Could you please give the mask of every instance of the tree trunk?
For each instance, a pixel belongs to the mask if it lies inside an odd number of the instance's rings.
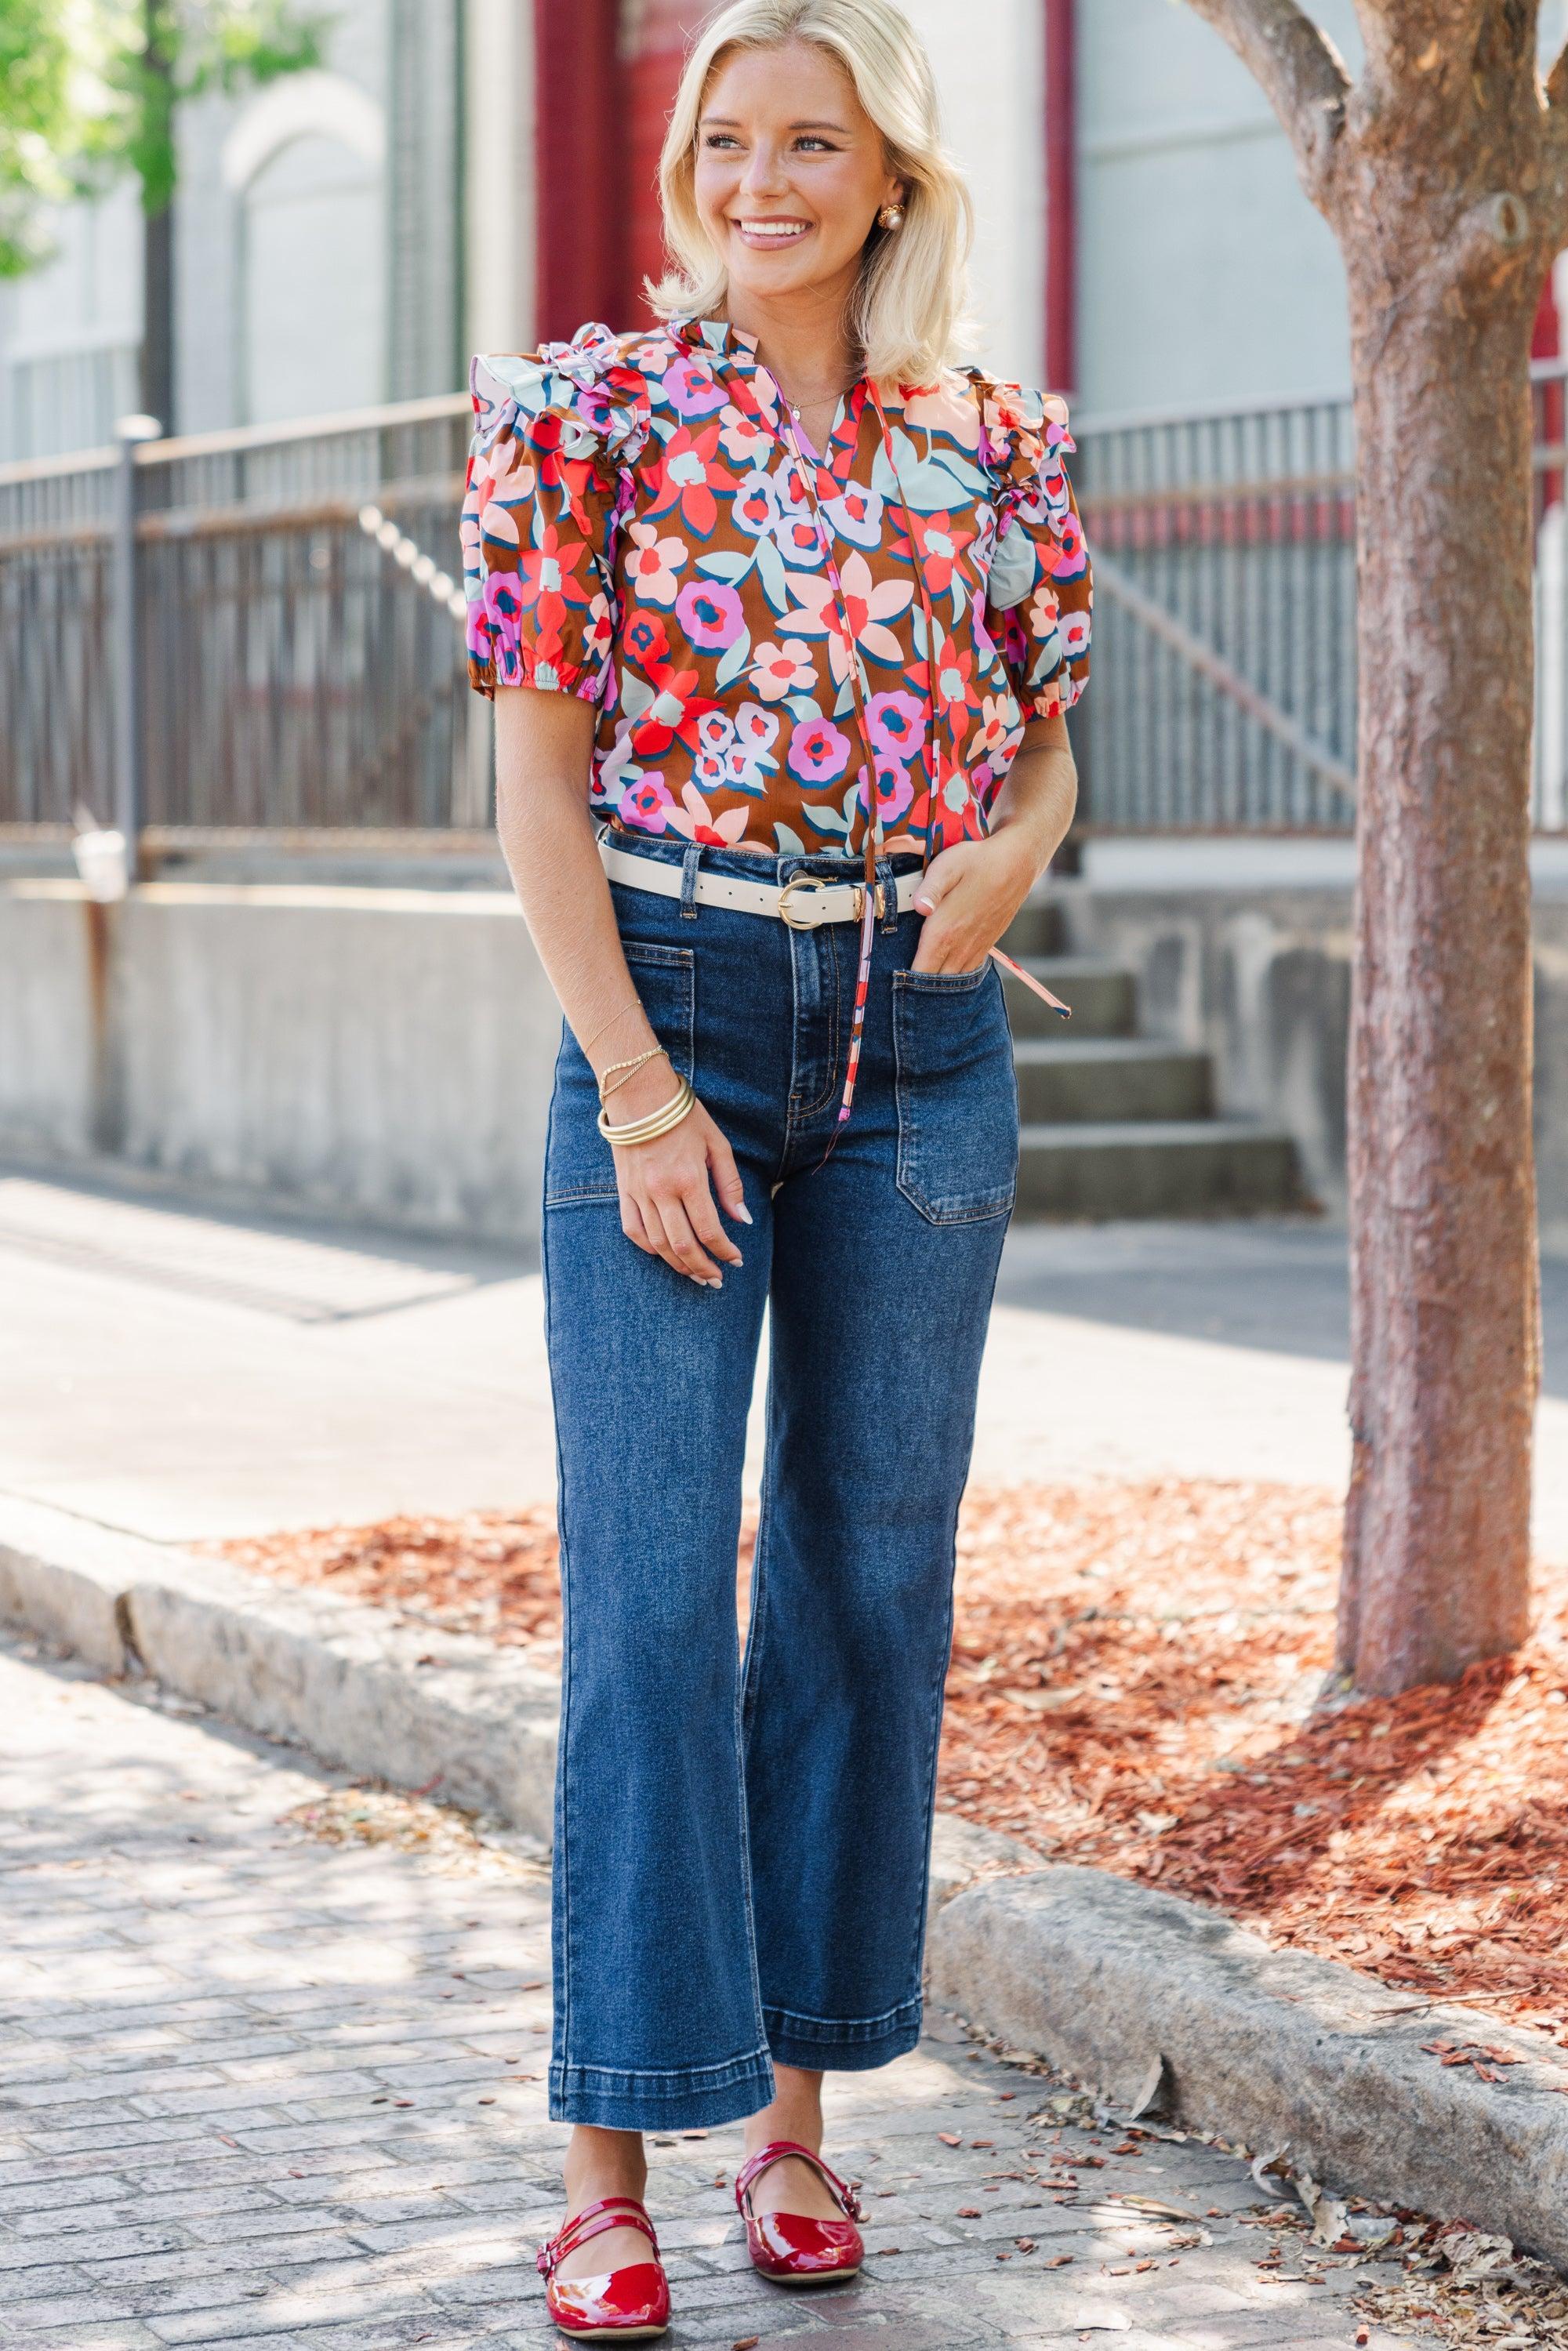
[[[1290,134],[1303,186],[1334,230],[1347,271],[1357,434],[1360,714],[1357,917],[1349,1085],[1353,1468],[1346,1512],[1337,1662],[1353,1687],[1371,1695],[1457,1678],[1470,1664],[1516,1646],[1528,1627],[1531,1437],[1540,1355],[1533,1155],[1529,786],[1533,695],[1530,336],[1542,276],[1568,232],[1568,52],[1542,83],[1536,62],[1538,0],[1356,0],[1366,62],[1356,82],[1299,0],[1189,0],[1249,66]]]
[[[1412,206],[1386,200],[1343,242],[1350,280],[1359,473],[1359,869],[1350,1081],[1354,1446],[1339,1625],[1339,1665],[1361,1691],[1382,1693],[1457,1677],[1469,1663],[1517,1646],[1528,1627],[1531,1432],[1539,1354],[1532,1144],[1529,810],[1532,695],[1530,336],[1536,277],[1515,269],[1459,278],[1429,228],[1414,252]]]
[[[143,214],[143,319],[139,392],[143,412],[158,419],[166,435],[175,430],[174,362],[173,207],[165,205],[162,210]]]
[[[161,0],[142,0],[143,41],[141,64],[146,78],[144,152],[141,166],[143,198],[143,308],[139,390],[143,412],[158,419],[166,435],[175,430],[174,213],[172,208],[174,117],[173,62],[164,37]]]

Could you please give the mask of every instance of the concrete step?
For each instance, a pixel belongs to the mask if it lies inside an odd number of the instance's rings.
[[[1134,973],[1101,957],[1067,956],[1030,956],[1016,958],[1072,1008],[1071,1025],[1009,974],[1002,974],[1009,1018],[1016,1037],[1073,1038],[1133,1035],[1136,1026],[1137,991]]]
[[[1065,946],[1061,909],[1055,901],[1048,899],[1026,904],[1016,916],[999,943],[1019,961],[1036,956],[1051,956],[1061,952]]]
[[[1018,1213],[1022,1217],[1059,1218],[1166,1217],[1288,1209],[1302,1204],[1294,1143],[1290,1134],[1245,1122],[1215,1118],[1179,1122],[1030,1123],[1021,1128]]]
[[[1017,1040],[1014,1050],[1021,1117],[1027,1123],[1186,1122],[1207,1119],[1213,1109],[1210,1055],[1144,1038],[1080,1038],[1061,1035]]]

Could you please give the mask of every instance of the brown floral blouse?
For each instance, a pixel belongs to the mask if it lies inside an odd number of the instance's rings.
[[[886,851],[936,849],[978,834],[1030,720],[1070,709],[1087,683],[1092,601],[1090,565],[1062,456],[1071,449],[1063,402],[967,371],[877,402],[863,381],[843,399],[821,456],[798,455],[754,339],[718,320],[691,320],[619,338],[597,325],[529,356],[476,359],[472,377],[476,420],[463,521],[471,675],[481,693],[509,684],[574,693],[598,706],[591,802],[621,829],[725,845],[747,840],[778,853],[862,847],[873,788]],[[874,778],[864,774],[852,667],[859,660]]]

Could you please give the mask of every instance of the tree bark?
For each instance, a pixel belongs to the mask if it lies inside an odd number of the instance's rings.
[[[1537,1377],[1535,1211],[1531,1121],[1531,1019],[1528,791],[1531,725],[1530,300],[1478,321],[1439,296],[1387,330],[1377,284],[1352,272],[1359,483],[1359,863],[1349,1083],[1353,1455],[1340,1605],[1338,1665],[1361,1691],[1385,1693],[1458,1677],[1470,1662],[1515,1647],[1528,1626],[1531,1431]]]
[[[1469,1664],[1516,1646],[1528,1627],[1531,1434],[1539,1371],[1538,1281],[1532,1149],[1529,810],[1532,694],[1531,329],[1542,274],[1568,228],[1563,129],[1535,76],[1533,0],[1358,0],[1369,60],[1356,88],[1294,0],[1190,0],[1255,70],[1290,131],[1303,183],[1336,231],[1348,277],[1357,434],[1360,666],[1358,877],[1349,1095],[1353,1452],[1339,1620],[1339,1667],[1369,1695],[1457,1678]]]
[[[143,308],[140,369],[140,394],[143,412],[158,419],[166,436],[175,430],[175,386],[174,215],[171,192],[172,170],[164,174],[170,184],[149,187],[145,162],[143,168]],[[141,63],[148,85],[147,115],[156,119],[154,138],[143,140],[150,147],[160,138],[173,141],[173,62],[164,40],[160,0],[143,0],[143,47]]]
[[[174,252],[172,207],[166,205],[161,211],[143,214],[143,318],[140,375],[140,394],[143,412],[158,419],[166,436],[175,431],[174,348]]]

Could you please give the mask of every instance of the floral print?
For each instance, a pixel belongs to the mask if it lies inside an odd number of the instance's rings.
[[[886,850],[922,850],[979,835],[1030,719],[1070,709],[1087,683],[1092,604],[1090,561],[1061,457],[1071,449],[1063,402],[966,371],[884,399],[887,440],[864,382],[847,394],[810,482],[831,547],[864,688],[874,778],[865,777],[849,652],[812,504],[753,339],[721,321],[690,320],[621,338],[596,325],[530,356],[476,359],[472,376],[476,423],[463,518],[471,679],[480,692],[517,684],[581,695],[598,707],[591,798],[593,808],[624,829],[789,853],[862,846],[873,788]]]

